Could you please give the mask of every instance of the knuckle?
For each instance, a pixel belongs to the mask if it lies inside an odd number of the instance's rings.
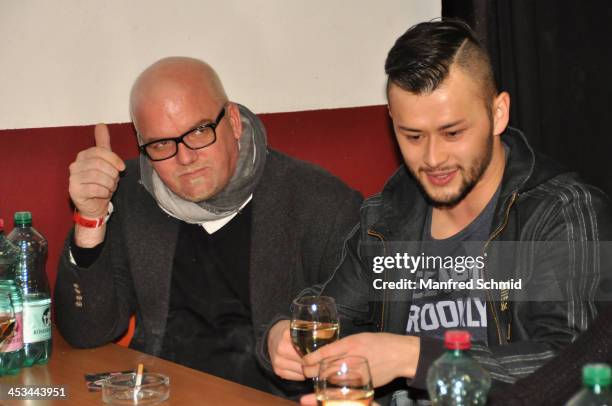
[[[94,162],[94,168],[99,171],[103,170],[103,161],[99,159],[96,159]]]
[[[92,148],[88,148],[78,152],[76,158],[77,161],[82,160],[88,159],[88,156],[91,154]]]
[[[95,185],[83,185],[82,187],[84,195],[91,196],[95,194]]]
[[[281,349],[284,354],[288,355],[292,355],[295,351],[294,347],[290,344],[287,344],[283,346],[282,349]]]
[[[94,196],[99,195],[103,195],[105,192],[101,186],[97,185],[90,185],[90,190],[92,195]]]

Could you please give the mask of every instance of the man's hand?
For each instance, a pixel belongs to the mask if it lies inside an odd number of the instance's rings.
[[[112,152],[110,142],[110,136],[107,125],[99,124],[95,128],[95,146],[80,152],[77,156],[76,161],[70,165],[69,193],[74,205],[82,216],[89,218],[98,218],[103,217],[107,214],[108,204],[117,186],[119,178],[119,172],[125,169],[125,165],[119,156]]]
[[[269,331],[267,340],[268,350],[274,371],[279,377],[290,380],[301,381],[306,380],[302,370],[302,360],[299,354],[293,346],[290,335],[290,320],[284,320],[276,323]]]
[[[384,333],[362,333],[346,337],[338,341],[324,346],[318,350],[305,356],[302,360],[304,365],[304,376],[309,377],[316,377],[319,369],[318,364],[323,358],[353,355],[365,357],[369,364],[374,387],[378,387],[386,384],[398,377],[412,378],[415,374],[420,352],[420,341],[418,337]]]
[[[107,125],[99,124],[95,128],[95,146],[80,152],[77,156],[75,161],[70,165],[69,192],[71,199],[82,217],[94,219],[106,217],[110,200],[117,187],[119,179],[119,173],[125,169],[125,164],[121,158],[111,151],[110,136]],[[75,240],[80,247],[94,246],[104,240],[104,230],[87,230],[77,227],[75,234]]]

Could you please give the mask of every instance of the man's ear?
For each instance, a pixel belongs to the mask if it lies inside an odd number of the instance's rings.
[[[493,128],[493,135],[499,135],[503,133],[508,125],[509,121],[510,107],[510,95],[506,92],[501,92],[494,98],[492,106]]]
[[[233,135],[236,140],[239,140],[242,134],[242,123],[239,109],[237,105],[232,102],[228,102],[227,107],[227,114],[231,128],[232,128]]]

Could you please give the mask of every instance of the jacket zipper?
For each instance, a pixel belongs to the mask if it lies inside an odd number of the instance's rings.
[[[387,289],[383,289],[383,299],[382,303],[381,316],[380,331],[384,333],[385,321],[385,310],[387,298]],[[377,232],[372,230],[368,230],[367,235],[371,236],[379,239],[383,245],[383,251],[385,256],[387,256],[387,247],[383,235]],[[386,278],[387,272],[383,272],[383,282],[386,282]]]
[[[511,200],[506,209],[504,219],[502,223],[493,233],[485,243],[483,250],[483,256],[486,257],[489,244],[496,238],[500,235],[502,231],[506,228],[509,220],[510,211],[515,202],[518,197],[518,192],[514,191],[512,195]],[[487,300],[495,322],[499,345],[503,345],[502,335],[501,330],[500,322],[498,318],[497,313],[490,293],[488,289],[486,292]],[[509,341],[510,339],[510,322],[508,326],[508,331],[506,339]]]
[[[504,219],[502,223],[493,233],[485,243],[483,250],[483,254],[486,254],[490,242],[499,236],[499,235],[507,226],[509,219],[509,214],[512,207],[518,197],[518,192],[514,192],[511,198],[511,201],[506,209]],[[487,300],[493,315],[494,320],[496,324],[496,328],[499,344],[502,345],[502,337],[500,323],[489,291],[487,291]],[[383,299],[381,313],[380,331],[383,332],[385,324],[385,313],[387,297],[387,291],[384,290],[383,295]],[[368,235],[379,239],[383,245],[384,256],[387,256],[387,247],[383,235],[370,229],[367,233]],[[507,340],[510,340],[510,326],[508,326],[508,335]],[[383,281],[386,281],[386,272],[383,276]]]

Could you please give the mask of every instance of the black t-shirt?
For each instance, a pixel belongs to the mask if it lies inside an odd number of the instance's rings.
[[[425,336],[442,339],[446,330],[451,329],[469,330],[473,340],[487,344],[487,317],[485,292],[475,289],[454,289],[448,285],[435,289],[419,288],[414,291],[406,331],[407,335]],[[435,282],[446,282],[450,281],[465,282],[473,279],[476,288],[476,281],[483,278],[482,269],[476,259],[483,256],[483,245],[489,236],[499,192],[499,189],[475,220],[457,234],[445,239],[434,239],[431,234],[432,208],[428,210],[423,236],[423,253],[430,258],[440,258],[435,266],[425,269],[421,268],[416,271],[416,281],[432,279]]]

